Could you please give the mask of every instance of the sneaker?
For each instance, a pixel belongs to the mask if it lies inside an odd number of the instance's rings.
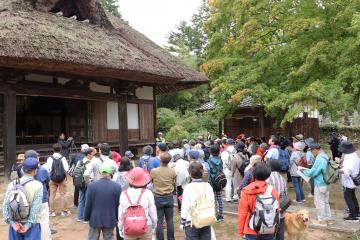
[[[61,214],[62,217],[66,217],[71,215],[72,214],[68,211],[62,211]]]
[[[304,203],[301,201],[299,201],[293,200],[293,203],[300,204]]]
[[[304,202],[302,203],[306,202],[306,199],[304,199],[300,202]]]
[[[80,223],[84,221],[85,220],[79,219],[75,220]]]
[[[221,222],[224,221],[224,217],[222,216],[218,216],[217,218],[217,222]]]
[[[83,224],[88,224],[90,222],[86,221],[82,221]]]
[[[344,220],[349,222],[358,223],[359,221],[359,219],[355,217],[347,216],[349,217],[344,217]]]
[[[55,212],[51,212],[50,215],[52,217],[56,217],[56,213]]]
[[[328,220],[326,221],[327,225],[334,225],[335,223],[336,222],[332,220]]]
[[[325,226],[327,226],[327,222],[323,221],[315,220],[311,222],[313,223],[312,224],[319,226],[327,227]]]

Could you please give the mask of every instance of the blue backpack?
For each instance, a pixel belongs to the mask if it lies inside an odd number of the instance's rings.
[[[280,148],[278,148],[279,154],[279,160],[281,161],[282,171],[288,171],[289,167],[289,163],[290,157],[289,151],[286,149],[284,150]]]

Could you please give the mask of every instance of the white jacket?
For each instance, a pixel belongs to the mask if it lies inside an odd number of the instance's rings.
[[[207,199],[211,202],[214,203],[214,193],[212,188],[210,184],[201,180],[193,180],[190,184],[186,185],[183,194],[181,212],[181,221],[182,225],[187,226],[191,225],[191,212],[196,202],[196,201],[200,196],[200,194],[205,194]]]
[[[61,159],[65,172],[68,172],[69,168],[68,162],[67,162],[66,158],[62,156],[62,155],[58,153],[55,153],[51,156],[53,157],[48,157],[46,164],[46,167],[49,172],[50,173],[51,173],[53,162],[53,158],[58,159],[62,158]]]
[[[356,188],[356,186],[350,176],[355,177],[358,175],[359,171],[360,163],[360,159],[357,153],[355,152],[351,154],[344,154],[344,160],[342,165],[342,169],[344,173],[341,176],[341,180],[342,186],[348,188],[352,189]]]

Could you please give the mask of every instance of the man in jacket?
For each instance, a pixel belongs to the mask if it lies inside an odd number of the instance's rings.
[[[275,240],[275,232],[272,234],[262,236],[260,235],[250,228],[249,222],[250,222],[251,215],[255,210],[255,205],[257,196],[266,192],[268,188],[268,183],[264,182],[271,176],[271,169],[266,163],[260,163],[256,165],[254,171],[254,175],[255,181],[251,183],[242,190],[241,194],[241,198],[238,209],[238,232],[241,237],[245,236],[245,240]],[[279,200],[279,195],[276,189],[273,187],[271,194],[278,202]]]
[[[65,139],[65,135],[64,133],[60,133],[59,135],[58,144],[60,144],[61,148],[61,150],[60,154],[68,160],[69,160],[69,158],[70,148],[74,138],[70,137],[66,140]]]
[[[210,169],[210,184],[212,185],[214,192],[215,200],[215,204],[217,217],[217,221],[222,221],[224,220],[223,213],[223,204],[221,195],[221,191],[215,191],[214,189],[215,179],[219,172],[223,171],[223,164],[220,158],[219,159],[220,150],[219,146],[215,145],[212,145],[210,149],[211,156],[209,160],[208,161]]]
[[[329,157],[323,152],[319,143],[317,143],[312,139],[306,139],[305,143],[311,150],[312,155],[316,158],[313,166],[311,169],[307,169],[303,171],[304,175],[310,177],[314,179],[314,203],[317,210],[318,220],[314,221],[313,220],[313,224],[321,226],[324,226],[333,224],[333,221],[331,221],[331,211],[329,203],[329,186],[325,183],[324,178],[324,173],[326,173]]]
[[[357,198],[355,193],[356,187],[352,179],[352,178],[357,176],[359,173],[360,159],[352,143],[346,141],[342,141],[339,146],[339,152],[344,153],[344,161],[342,162],[342,166],[340,170],[341,177],[341,181],[344,191],[344,195],[345,201],[350,211],[350,215],[344,218],[345,221],[355,222],[359,222],[358,217],[359,210],[359,206]]]
[[[245,144],[241,141],[239,141],[235,146],[235,148],[237,152],[237,154],[235,154],[231,164],[232,179],[233,183],[233,188],[236,189],[239,187],[241,182],[243,178],[243,176],[240,170],[242,166],[248,159],[247,155],[243,152],[245,152]],[[239,198],[237,191],[234,190],[233,199],[237,201]]]
[[[91,182],[88,186],[86,195],[85,214],[85,221],[89,221],[90,228],[89,229],[88,240],[99,240],[101,231],[103,234],[103,240],[113,240],[114,236],[114,229],[117,223],[118,213],[119,200],[121,192],[121,187],[115,182],[111,181],[111,176],[113,172],[112,166],[108,163],[103,163],[100,168],[101,178],[97,181]]]

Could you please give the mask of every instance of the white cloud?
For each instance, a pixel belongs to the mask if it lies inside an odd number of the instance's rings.
[[[128,21],[131,26],[145,35],[155,42],[160,45],[166,44],[166,39],[170,31],[175,29],[175,27],[180,21],[184,20],[188,21],[194,13],[196,13],[202,2],[202,0],[118,0],[120,8],[120,11],[124,20]]]

